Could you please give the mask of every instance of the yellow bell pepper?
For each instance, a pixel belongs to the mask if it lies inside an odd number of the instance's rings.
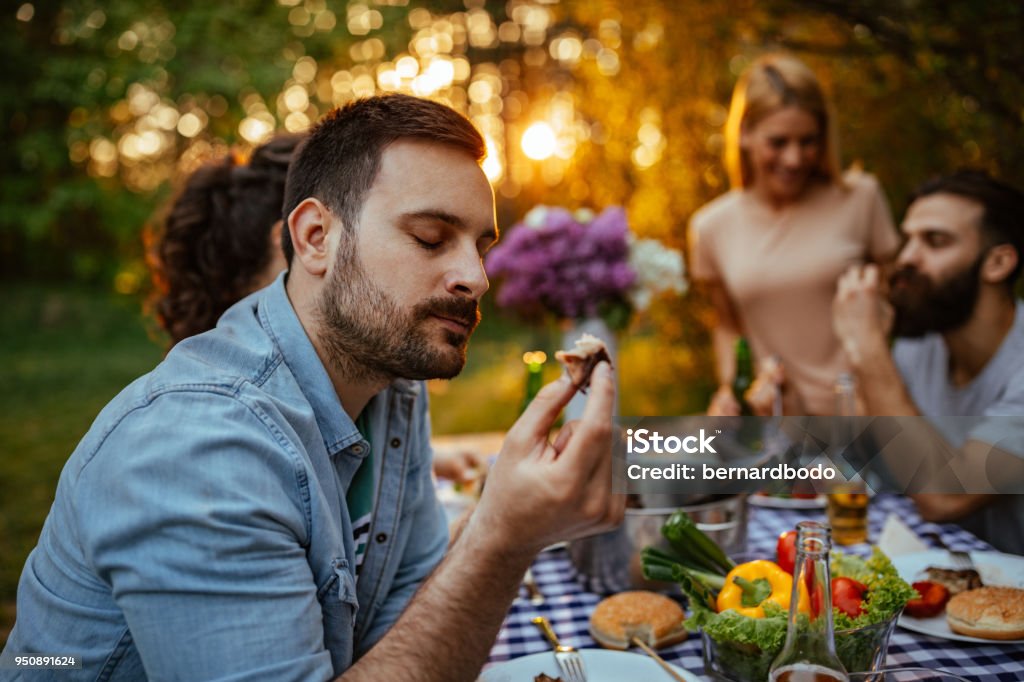
[[[754,618],[763,618],[765,614],[762,605],[766,602],[773,602],[788,611],[790,605],[793,583],[793,578],[776,564],[766,560],[755,560],[737,566],[729,572],[725,579],[725,585],[718,595],[716,606],[719,612],[731,609],[741,614]],[[748,587],[758,579],[764,579],[770,588],[770,593],[755,606],[743,606],[744,582]],[[803,613],[809,613],[809,598],[806,586],[802,580],[799,587],[798,609]]]

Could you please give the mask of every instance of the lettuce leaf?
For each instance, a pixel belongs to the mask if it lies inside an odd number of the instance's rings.
[[[865,560],[858,557],[845,555],[840,552],[833,552],[831,557],[833,577],[843,576],[852,578],[866,585],[868,589],[863,606],[864,612],[856,618],[852,618],[834,608],[835,631],[851,629],[880,623],[890,619],[902,609],[908,600],[917,596],[916,591],[905,581],[899,575],[889,558],[879,548],[874,547],[870,558]]]
[[[784,643],[786,635],[788,614],[775,604],[768,603],[764,605],[765,618],[751,618],[730,609],[719,613],[703,625],[703,629],[709,636],[718,641],[728,641],[755,646],[764,651],[778,651]]]

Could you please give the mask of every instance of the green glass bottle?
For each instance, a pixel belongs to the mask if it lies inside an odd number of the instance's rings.
[[[754,380],[753,364],[751,352],[748,342],[744,337],[739,337],[735,345],[735,373],[732,388],[733,394],[740,406],[740,416],[752,416],[753,412],[746,399],[746,394]]]
[[[523,354],[523,361],[526,366],[526,375],[524,397],[520,409],[520,414],[524,411],[543,386],[543,368],[547,358],[546,354],[542,351],[530,351]]]

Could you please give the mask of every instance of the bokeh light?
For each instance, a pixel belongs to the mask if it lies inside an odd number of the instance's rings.
[[[538,122],[529,126],[523,134],[521,144],[523,151],[531,160],[543,160],[548,158],[556,152],[556,137],[550,125],[545,122]]]

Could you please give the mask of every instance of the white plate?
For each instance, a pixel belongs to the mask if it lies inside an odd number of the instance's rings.
[[[587,675],[587,682],[622,682],[626,680],[643,680],[647,682],[672,682],[672,678],[653,660],[644,654],[600,649],[584,649],[580,652],[583,657]],[[552,652],[543,652],[525,656],[492,666],[483,672],[478,682],[533,682],[534,678],[543,673],[556,678],[561,675]],[[699,678],[675,665],[672,669],[689,682],[700,682]]]
[[[1024,588],[1024,557],[1015,555],[992,552],[982,552],[976,551],[970,553],[984,585]],[[992,644],[1024,643],[1024,639],[1008,640],[985,639],[958,634],[951,631],[943,614],[932,618],[916,618],[902,613],[897,623],[905,629],[945,639]],[[904,579],[910,583],[926,579],[925,569],[929,567],[953,568],[949,553],[943,550],[931,550],[923,552],[893,557],[892,563]]]
[[[748,497],[748,502],[754,506],[766,508],[800,510],[820,509],[825,508],[827,501],[827,496],[820,494],[812,498],[803,498],[781,497],[772,495],[758,494],[753,494]]]

